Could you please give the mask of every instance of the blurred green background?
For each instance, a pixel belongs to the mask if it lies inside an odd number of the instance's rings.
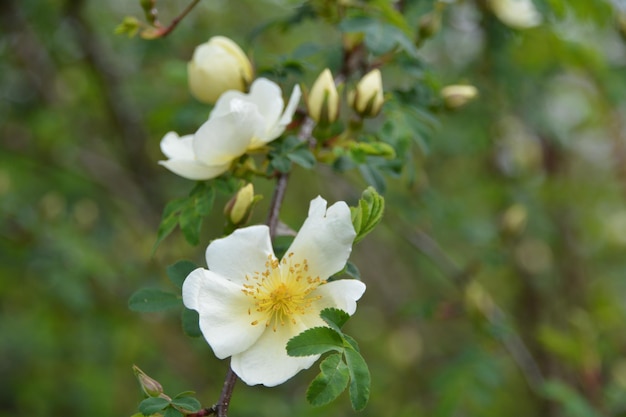
[[[369,287],[347,331],[359,340],[373,376],[372,396],[363,416],[581,416],[626,416],[626,50],[623,2],[579,0],[534,1],[544,20],[540,26],[524,30],[511,29],[497,20],[484,0],[452,2],[444,11],[441,30],[418,49],[422,67],[417,75],[383,69],[386,90],[423,89],[433,94],[447,84],[470,83],[480,90],[480,98],[453,112],[423,105],[432,118],[432,128],[414,134],[421,145],[413,150],[411,173],[388,179],[386,218],[373,234],[355,247],[352,259]],[[168,393],[194,389],[208,407],[217,399],[228,364],[215,358],[205,342],[182,335],[178,313],[139,314],[128,311],[127,298],[143,285],[173,289],[164,272],[167,265],[184,258],[203,265],[204,245],[222,229],[219,217],[205,225],[205,243],[193,248],[176,231],[152,254],[162,208],[168,200],[186,195],[192,184],[159,167],[159,141],[167,131],[193,132],[206,117],[209,109],[190,98],[186,85],[186,63],[196,45],[217,34],[232,37],[249,52],[258,68],[274,66],[306,42],[319,46],[321,52],[306,60],[301,80],[309,85],[323,67],[337,65],[341,33],[321,20],[308,19],[287,29],[275,26],[256,32],[268,20],[292,15],[301,2],[285,0],[204,0],[169,38],[150,41],[113,34],[123,17],[142,13],[137,1],[2,0],[0,14],[0,416],[129,416],[142,398],[131,370],[133,363],[162,382]],[[231,416],[353,416],[346,396],[326,407],[311,408],[303,395],[316,370],[311,368],[277,389],[236,385]],[[282,219],[297,229],[304,218],[308,202],[319,193],[329,200],[355,201],[366,184],[357,174],[340,175],[325,166],[314,172],[296,168],[288,188]],[[434,7],[432,1],[401,1],[412,27]],[[168,23],[188,3],[176,0],[158,2],[161,20]],[[255,185],[266,196],[254,218],[263,222],[273,184],[265,181]],[[227,197],[221,196],[215,207],[218,214]]]

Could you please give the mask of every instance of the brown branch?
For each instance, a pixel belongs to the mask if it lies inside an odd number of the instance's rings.
[[[193,0],[179,15],[175,17],[167,27],[160,26],[158,23],[155,31],[151,33],[149,37],[152,39],[161,38],[166,36],[170,34],[177,26],[191,11],[201,0]]]

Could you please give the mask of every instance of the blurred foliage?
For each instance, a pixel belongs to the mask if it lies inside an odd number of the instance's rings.
[[[355,167],[354,159],[339,157],[332,170],[322,166],[316,176],[295,163],[282,219],[295,227],[303,220],[309,200],[319,193],[331,200],[357,201],[366,181],[386,191],[386,215],[381,226],[355,248],[352,260],[369,288],[345,331],[356,336],[373,378],[369,405],[362,416],[626,416],[626,279],[626,33],[624,4],[605,0],[535,0],[543,24],[522,31],[505,26],[491,13],[488,0],[449,2],[444,9],[429,1],[401,0],[402,15],[386,0],[365,1],[363,12],[345,16],[333,14],[332,1],[258,0],[203,1],[169,37],[152,41],[113,35],[115,28],[127,15],[143,16],[138,2],[119,0],[104,2],[72,0],[3,0],[0,11],[0,416],[89,416],[131,415],[141,396],[131,369],[134,362],[174,393],[192,388],[202,402],[217,399],[227,367],[201,339],[187,339],[180,328],[180,313],[136,313],[128,310],[127,299],[139,286],[159,284],[163,291],[176,292],[166,275],[166,266],[183,257],[204,265],[202,245],[191,248],[177,229],[152,253],[163,208],[172,199],[190,200],[190,184],[158,167],[160,138],[168,131],[193,132],[209,111],[190,97],[186,85],[186,63],[196,45],[215,35],[231,36],[250,53],[258,71],[286,84],[303,80],[309,86],[323,67],[340,67],[342,33],[363,33],[367,46],[377,57],[397,48],[403,52],[382,71],[388,97],[381,117],[365,122],[374,136],[394,148],[396,159],[380,158],[344,175],[336,173]],[[303,401],[306,387],[317,371],[317,365],[283,386],[271,389],[237,385],[231,408],[232,416],[352,416],[349,398],[315,409]],[[478,87],[480,97],[455,111],[444,108],[437,93],[444,85],[466,83]],[[170,21],[188,3],[176,0],[158,2],[161,22]],[[219,216],[196,226],[205,242],[217,235],[223,223]],[[274,185],[269,181],[254,184],[258,193],[268,195]],[[259,203],[254,220],[262,223],[268,198]],[[418,27],[431,38],[409,43]],[[230,196],[216,193],[214,207],[223,207]]]

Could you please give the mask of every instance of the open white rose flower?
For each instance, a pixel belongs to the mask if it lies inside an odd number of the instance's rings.
[[[208,269],[199,268],[190,273],[184,282],[182,290],[183,301],[186,307],[198,311],[200,329],[217,357],[223,359],[230,356],[232,370],[247,384],[273,386],[283,383],[301,370],[309,368],[320,356],[292,357],[287,354],[286,345],[289,340],[309,328],[326,325],[319,315],[324,308],[333,307],[343,310],[352,315],[356,309],[356,302],[365,291],[365,286],[361,281],[350,279],[326,281],[345,266],[356,234],[351,221],[350,210],[344,202],[337,202],[328,208],[325,199],[318,197],[310,203],[308,216],[284,257],[280,261],[274,255],[268,227],[259,225],[239,229],[227,237],[215,240],[207,247],[206,256]]]
[[[227,171],[234,160],[249,151],[259,148],[280,136],[291,121],[300,99],[301,93],[299,86],[295,86],[288,103],[285,107],[280,87],[276,83],[264,78],[258,78],[252,85],[248,94],[232,90],[222,94],[206,121],[195,134],[181,137],[174,132],[166,133],[161,142],[161,150],[168,159],[159,163],[171,171],[183,177],[194,180],[207,180],[218,176]]]

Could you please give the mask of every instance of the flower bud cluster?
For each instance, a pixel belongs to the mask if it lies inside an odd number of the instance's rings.
[[[309,116],[315,121],[322,126],[330,124],[336,121],[339,117],[340,97],[331,72],[327,67],[318,77],[309,91],[306,102]],[[347,99],[349,106],[362,118],[374,117],[378,115],[384,102],[382,80],[381,73],[377,68],[368,73],[359,81],[354,89],[348,92]]]

